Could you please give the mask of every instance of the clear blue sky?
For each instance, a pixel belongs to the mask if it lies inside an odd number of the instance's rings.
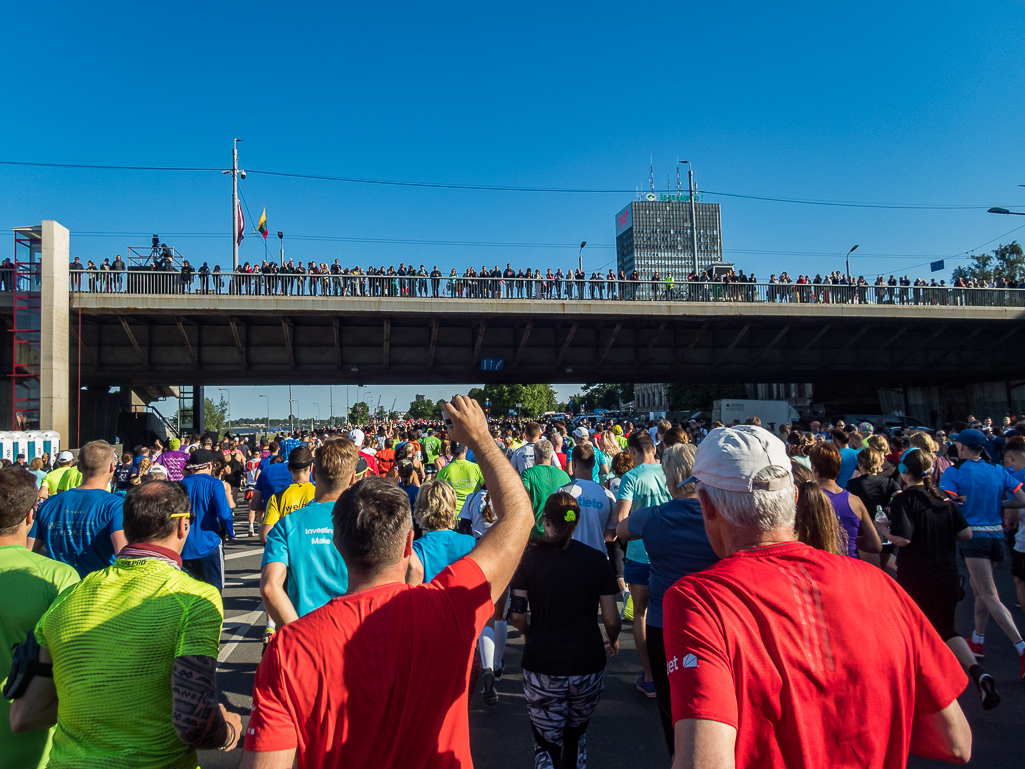
[[[606,268],[614,262],[614,216],[648,181],[650,155],[654,158],[656,190],[664,190],[678,158],[692,160],[705,200],[721,203],[726,258],[763,279],[775,271],[820,273],[842,267],[847,248],[858,242],[851,269],[871,279],[879,272],[929,276],[927,262],[947,256],[946,278],[957,254],[1025,235],[1009,233],[1022,219],[985,214],[985,206],[1025,204],[1025,114],[1020,48],[1025,34],[1021,2],[754,5],[597,3],[491,6],[476,4],[233,4],[215,2],[17,5],[4,15],[8,34],[0,50],[6,117],[0,126],[0,160],[116,165],[228,167],[232,137],[239,137],[243,168],[383,180],[622,190],[596,194],[471,191],[297,180],[251,174],[240,185],[251,215],[240,259],[262,260],[265,246],[251,228],[266,205],[274,255],[283,229],[287,257],[358,264],[495,265],[570,267],[585,239],[585,268]],[[72,254],[98,261],[159,234],[194,262],[230,264],[230,179],[218,173],[132,172],[1,166],[0,229],[56,218],[72,231]],[[717,196],[711,192],[831,201],[983,207],[919,210],[803,205]],[[238,411],[263,412],[254,388],[235,388]],[[400,404],[422,388],[398,386]],[[437,243],[540,244],[531,247]]]

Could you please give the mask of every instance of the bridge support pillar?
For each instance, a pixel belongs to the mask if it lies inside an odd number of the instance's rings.
[[[193,404],[192,413],[193,423],[191,431],[195,434],[203,436],[204,432],[205,420],[204,416],[205,398],[205,388],[202,386],[193,386]]]
[[[58,431],[67,446],[77,445],[77,437],[70,433],[69,414],[71,383],[69,337],[70,322],[69,283],[70,242],[69,230],[54,220],[43,220],[41,224],[40,327],[39,411],[40,429]]]

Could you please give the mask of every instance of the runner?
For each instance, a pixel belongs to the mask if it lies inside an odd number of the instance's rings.
[[[621,623],[616,602],[617,585],[604,555],[572,537],[581,513],[575,498],[561,490],[548,498],[542,512],[544,538],[525,552],[511,584],[510,622],[525,636],[523,659],[524,695],[534,737],[536,769],[571,767],[582,769],[587,765],[586,730],[604,688],[606,654],[616,656]],[[604,643],[593,618],[600,607],[606,638]]]
[[[282,518],[305,505],[314,499],[315,485],[309,481],[314,458],[308,447],[300,446],[290,452],[287,465],[292,483],[284,489],[271,495],[267,502],[266,511],[260,529],[260,541],[266,545],[268,534],[273,526]]]
[[[592,480],[595,461],[595,451],[589,443],[583,443],[574,447],[572,454],[573,458],[574,481],[561,488],[576,500],[581,510],[580,518],[574,527],[573,538],[598,550],[608,557],[607,542],[613,540],[616,526],[613,516],[616,498],[611,492]]]
[[[845,532],[848,545],[848,556],[858,559],[860,550],[870,553],[879,553],[882,549],[882,544],[872,518],[859,498],[837,485],[837,477],[841,469],[842,459],[839,450],[830,443],[820,442],[809,449],[808,454],[816,481],[830,501]]]
[[[190,457],[185,476],[182,481],[190,499],[194,523],[189,527],[188,538],[181,551],[183,569],[197,579],[206,582],[221,591],[224,586],[223,536],[231,540],[235,539],[234,525],[223,482],[212,475],[215,453],[209,450],[197,449]]]
[[[514,451],[511,458],[512,465],[517,472],[522,476],[525,470],[533,466],[535,462],[534,453],[534,447],[541,435],[541,427],[537,422],[531,421],[524,426],[524,433],[525,443]]]
[[[548,440],[538,440],[534,446],[534,465],[523,472],[521,477],[522,483],[528,494],[535,517],[535,536],[543,536],[543,528],[542,511],[549,496],[572,481],[570,476],[564,471],[553,465],[554,446]]]
[[[46,488],[49,496],[57,494],[59,490],[59,486],[61,478],[71,467],[75,461],[74,455],[69,451],[61,451],[58,455],[55,469],[49,472],[41,485]]]
[[[467,497],[481,487],[483,480],[481,469],[476,463],[467,460],[467,446],[454,440],[451,444],[452,460],[439,469],[437,480],[447,482],[453,489],[456,495],[457,506],[460,510]]]

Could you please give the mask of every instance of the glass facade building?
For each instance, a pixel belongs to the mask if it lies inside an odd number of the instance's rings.
[[[646,200],[633,201],[616,215],[617,269],[629,274],[635,269],[646,279],[657,269],[663,277],[669,274],[682,278],[694,271],[695,267],[700,271],[722,261],[721,216],[719,204],[695,202],[697,225],[697,258],[695,263],[691,225],[691,204],[688,195],[656,195],[649,193]]]

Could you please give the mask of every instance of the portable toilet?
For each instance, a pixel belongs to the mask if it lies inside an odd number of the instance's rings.
[[[61,440],[60,433],[56,431],[42,431],[42,452],[49,455],[51,462],[56,462],[56,456],[61,450]]]

